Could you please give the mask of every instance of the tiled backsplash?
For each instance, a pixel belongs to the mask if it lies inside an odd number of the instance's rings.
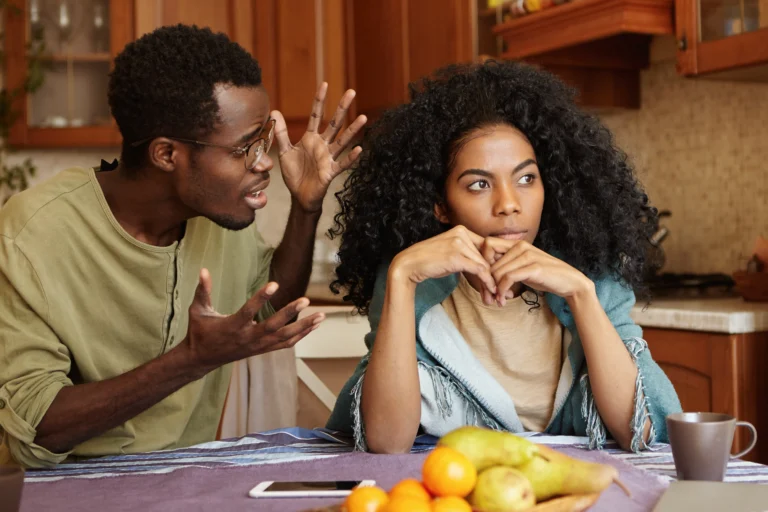
[[[757,235],[768,235],[768,84],[740,83],[683,78],[676,73],[674,63],[674,40],[658,38],[654,43],[654,63],[642,76],[642,109],[604,115],[603,119],[614,132],[620,146],[629,153],[653,202],[658,208],[672,210],[672,217],[664,220],[671,233],[662,244],[668,259],[664,271],[685,272],[731,272],[744,266]],[[257,222],[265,240],[276,245],[281,239],[290,204],[290,197],[276,164],[268,191],[269,201],[265,209],[257,213]],[[40,171],[35,182],[71,165],[97,165],[101,157],[112,158],[118,153],[116,149],[79,151],[28,151],[12,154],[11,159],[33,158]],[[328,241],[325,235],[337,206],[333,193],[342,185],[343,177],[338,177],[326,198],[323,215],[317,233],[318,246],[317,259],[326,259],[336,243]]]
[[[662,220],[671,233],[662,244],[667,258],[664,272],[721,272],[729,274],[745,265],[758,235],[768,236],[768,84],[732,82],[684,78],[676,73],[673,53],[664,49],[675,42],[670,39],[655,40],[657,57],[649,70],[642,73],[642,109],[603,116],[605,123],[614,131],[618,144],[630,155],[653,203],[660,209],[670,209],[673,217]]]

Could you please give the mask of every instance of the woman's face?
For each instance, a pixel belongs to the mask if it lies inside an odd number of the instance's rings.
[[[508,239],[522,239],[532,244],[538,232],[544,201],[544,189],[532,146],[520,131],[507,125],[500,124],[480,128],[470,133],[458,152],[445,184],[445,204],[435,205],[435,214],[441,222],[452,226],[461,225],[484,237],[491,236]]]

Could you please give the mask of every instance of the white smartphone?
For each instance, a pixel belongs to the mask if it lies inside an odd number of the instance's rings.
[[[355,487],[375,486],[375,480],[362,480],[360,481],[265,481],[261,482],[249,491],[249,496],[253,498],[276,498],[331,497],[345,497],[349,495]]]

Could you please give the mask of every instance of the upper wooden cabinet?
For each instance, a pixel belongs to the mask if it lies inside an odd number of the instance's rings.
[[[473,5],[479,0],[389,0],[383,1],[347,0],[352,62],[351,70],[354,86],[358,93],[358,112],[375,117],[385,109],[408,101],[407,87],[409,83],[428,74],[437,68],[451,63],[472,61],[474,55],[473,44],[475,33]]]
[[[601,108],[640,108],[640,71],[649,66],[649,49],[651,38],[657,35],[674,34],[673,0],[579,0],[507,21],[494,27],[493,31],[504,39],[505,43],[501,56],[506,59],[521,60],[540,65],[559,76],[579,91],[578,100],[583,106]]]
[[[507,20],[506,14],[516,2],[506,3],[497,9],[486,9],[487,0],[392,0],[372,2],[348,0],[352,23],[351,37],[355,53],[354,72],[355,85],[360,95],[360,108],[363,113],[375,115],[382,110],[407,100],[407,84],[446,64],[458,62],[468,62],[488,56],[508,60],[521,60],[543,67],[578,89],[578,100],[583,106],[595,108],[640,108],[640,71],[649,65],[649,44],[653,35],[674,34],[673,0],[579,0],[525,16]]]
[[[685,76],[717,76],[723,78],[768,81],[768,0],[676,0],[676,34],[678,45],[678,71]]]
[[[117,146],[122,139],[110,114],[107,102],[108,75],[114,58],[133,37],[133,0],[13,0],[5,10],[6,87],[10,90],[23,87],[27,78],[27,46],[34,34],[42,32],[46,47],[43,64],[44,83],[34,94],[21,94],[14,99],[14,108],[20,114],[9,134],[10,145],[22,147],[42,147]]]

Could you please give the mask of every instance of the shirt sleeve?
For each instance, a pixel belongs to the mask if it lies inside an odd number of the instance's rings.
[[[9,455],[19,464],[26,467],[46,467],[59,463],[67,457],[69,453],[53,453],[35,443],[36,429],[61,388],[73,384],[68,377],[71,365],[69,350],[58,338],[49,325],[47,302],[40,280],[24,254],[9,238],[0,235],[0,434],[2,438],[0,457]]]
[[[268,245],[255,227],[254,222],[253,234],[254,238],[253,247],[253,253],[251,277],[251,281],[249,286],[248,295],[250,297],[269,282],[271,265],[274,252],[274,248]],[[257,321],[262,322],[273,315],[275,311],[269,300],[261,309],[256,316]]]

